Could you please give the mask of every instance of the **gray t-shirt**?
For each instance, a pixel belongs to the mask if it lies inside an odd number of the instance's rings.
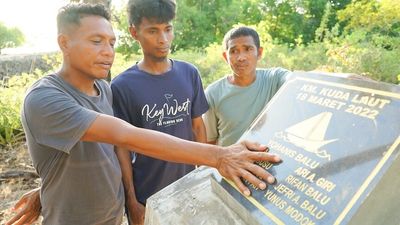
[[[242,87],[231,84],[225,76],[208,86],[205,92],[207,100],[209,105],[209,109],[203,116],[207,134],[207,141],[217,141],[217,145],[227,146],[235,143],[249,127],[253,121],[278,90],[285,81],[290,71],[282,68],[271,68],[267,69],[257,69],[256,74],[256,80],[250,85],[246,87]]]
[[[26,96],[22,112],[22,122],[26,134],[28,147],[34,166],[42,180],[41,197],[43,224],[55,225],[62,224],[69,225],[74,224],[121,224],[123,210],[124,198],[120,167],[112,145],[103,143],[89,142],[80,141],[80,139],[91,124],[100,113],[112,115],[112,97],[110,87],[103,81],[99,80],[94,83],[100,94],[94,97],[86,95],[79,91],[56,75],[50,75],[41,79],[31,87]]]

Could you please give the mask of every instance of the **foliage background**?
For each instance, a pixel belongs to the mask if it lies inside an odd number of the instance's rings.
[[[0,23],[0,52],[1,54],[1,49],[12,47],[16,47],[20,45],[24,42],[25,39],[23,34],[18,28],[12,27],[8,27],[1,22]]]
[[[264,56],[259,63],[259,67],[282,67],[292,70],[318,70],[343,73],[354,73],[366,76],[381,81],[398,84],[400,79],[400,0],[238,0],[177,0],[178,8],[177,17],[174,23],[175,37],[171,57],[191,62],[200,70],[204,87],[228,73],[229,69],[222,57],[221,41],[225,32],[235,26],[246,25],[254,27],[260,34],[264,51]],[[53,71],[43,71],[37,70],[32,73],[6,77],[0,84],[0,146],[9,145],[21,139],[20,109],[25,91],[32,83],[40,77],[57,70],[61,61],[61,55],[49,55],[49,62],[52,66]],[[129,36],[126,10],[112,8],[114,25],[119,38],[116,58],[112,70],[112,76],[119,74],[140,59],[140,46]]]
[[[229,71],[220,56],[222,50],[218,47],[221,43],[224,34],[234,26],[245,25],[254,27],[260,34],[264,51],[264,57],[259,66],[267,67],[279,66],[294,70],[325,70],[331,72],[344,72],[362,74],[378,80],[397,84],[400,73],[399,55],[400,41],[400,0],[249,0],[177,0],[178,8],[177,17],[174,23],[175,31],[175,40],[172,48],[173,56],[189,61],[198,66],[203,76],[205,85],[212,81],[217,79]],[[140,47],[131,38],[127,30],[126,13],[124,9],[114,10],[115,26],[121,34],[117,51],[127,59],[140,53]]]

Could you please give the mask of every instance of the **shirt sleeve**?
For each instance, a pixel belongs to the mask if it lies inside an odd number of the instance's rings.
[[[219,136],[217,127],[218,121],[217,117],[215,113],[215,108],[213,104],[213,102],[208,89],[207,89],[205,94],[208,102],[209,108],[207,112],[203,114],[203,120],[205,125],[207,137],[207,142],[217,141],[215,140],[217,140]]]
[[[280,79],[279,78],[278,87],[279,89],[285,82],[289,80],[291,75],[291,71],[281,68],[277,68],[276,73]]]
[[[192,104],[192,110],[191,108],[192,114],[192,119],[200,116],[205,113],[208,109],[209,105],[208,107],[207,99],[206,99],[203,87],[198,70],[196,69],[195,75],[194,78],[194,85],[193,83],[194,94]]]
[[[114,113],[114,116],[119,118],[123,120],[132,124],[132,121],[129,120],[129,114],[127,108],[128,108],[126,104],[124,102],[124,96],[116,85],[112,83],[111,85],[113,100],[113,105],[112,105]]]
[[[44,145],[68,153],[81,138],[92,123],[99,114],[99,113],[81,106],[74,99],[63,92],[56,89],[46,88],[40,88],[32,91],[26,96],[24,103],[23,118],[32,136],[38,144]]]

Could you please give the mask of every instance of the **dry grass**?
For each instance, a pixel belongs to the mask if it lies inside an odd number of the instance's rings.
[[[36,178],[22,177],[17,178],[4,178],[0,179],[0,200],[1,198],[0,207],[0,224],[5,224],[6,221],[11,218],[14,213],[11,209],[21,196],[26,192],[30,190],[39,186],[40,179]],[[31,164],[31,162],[26,146],[22,143],[12,146],[0,147],[0,173],[3,173],[11,171],[35,171]]]

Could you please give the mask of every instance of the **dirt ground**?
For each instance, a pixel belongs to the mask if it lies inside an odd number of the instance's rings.
[[[21,143],[16,145],[12,147],[0,147],[0,175],[1,173],[0,182],[0,224],[5,224],[6,221],[11,218],[14,214],[11,209],[21,196],[26,192],[40,185],[40,179],[31,176],[29,172],[36,172],[32,166],[30,158],[27,150],[25,145]],[[40,224],[39,222],[35,224]],[[3,177],[6,176],[7,178]]]

